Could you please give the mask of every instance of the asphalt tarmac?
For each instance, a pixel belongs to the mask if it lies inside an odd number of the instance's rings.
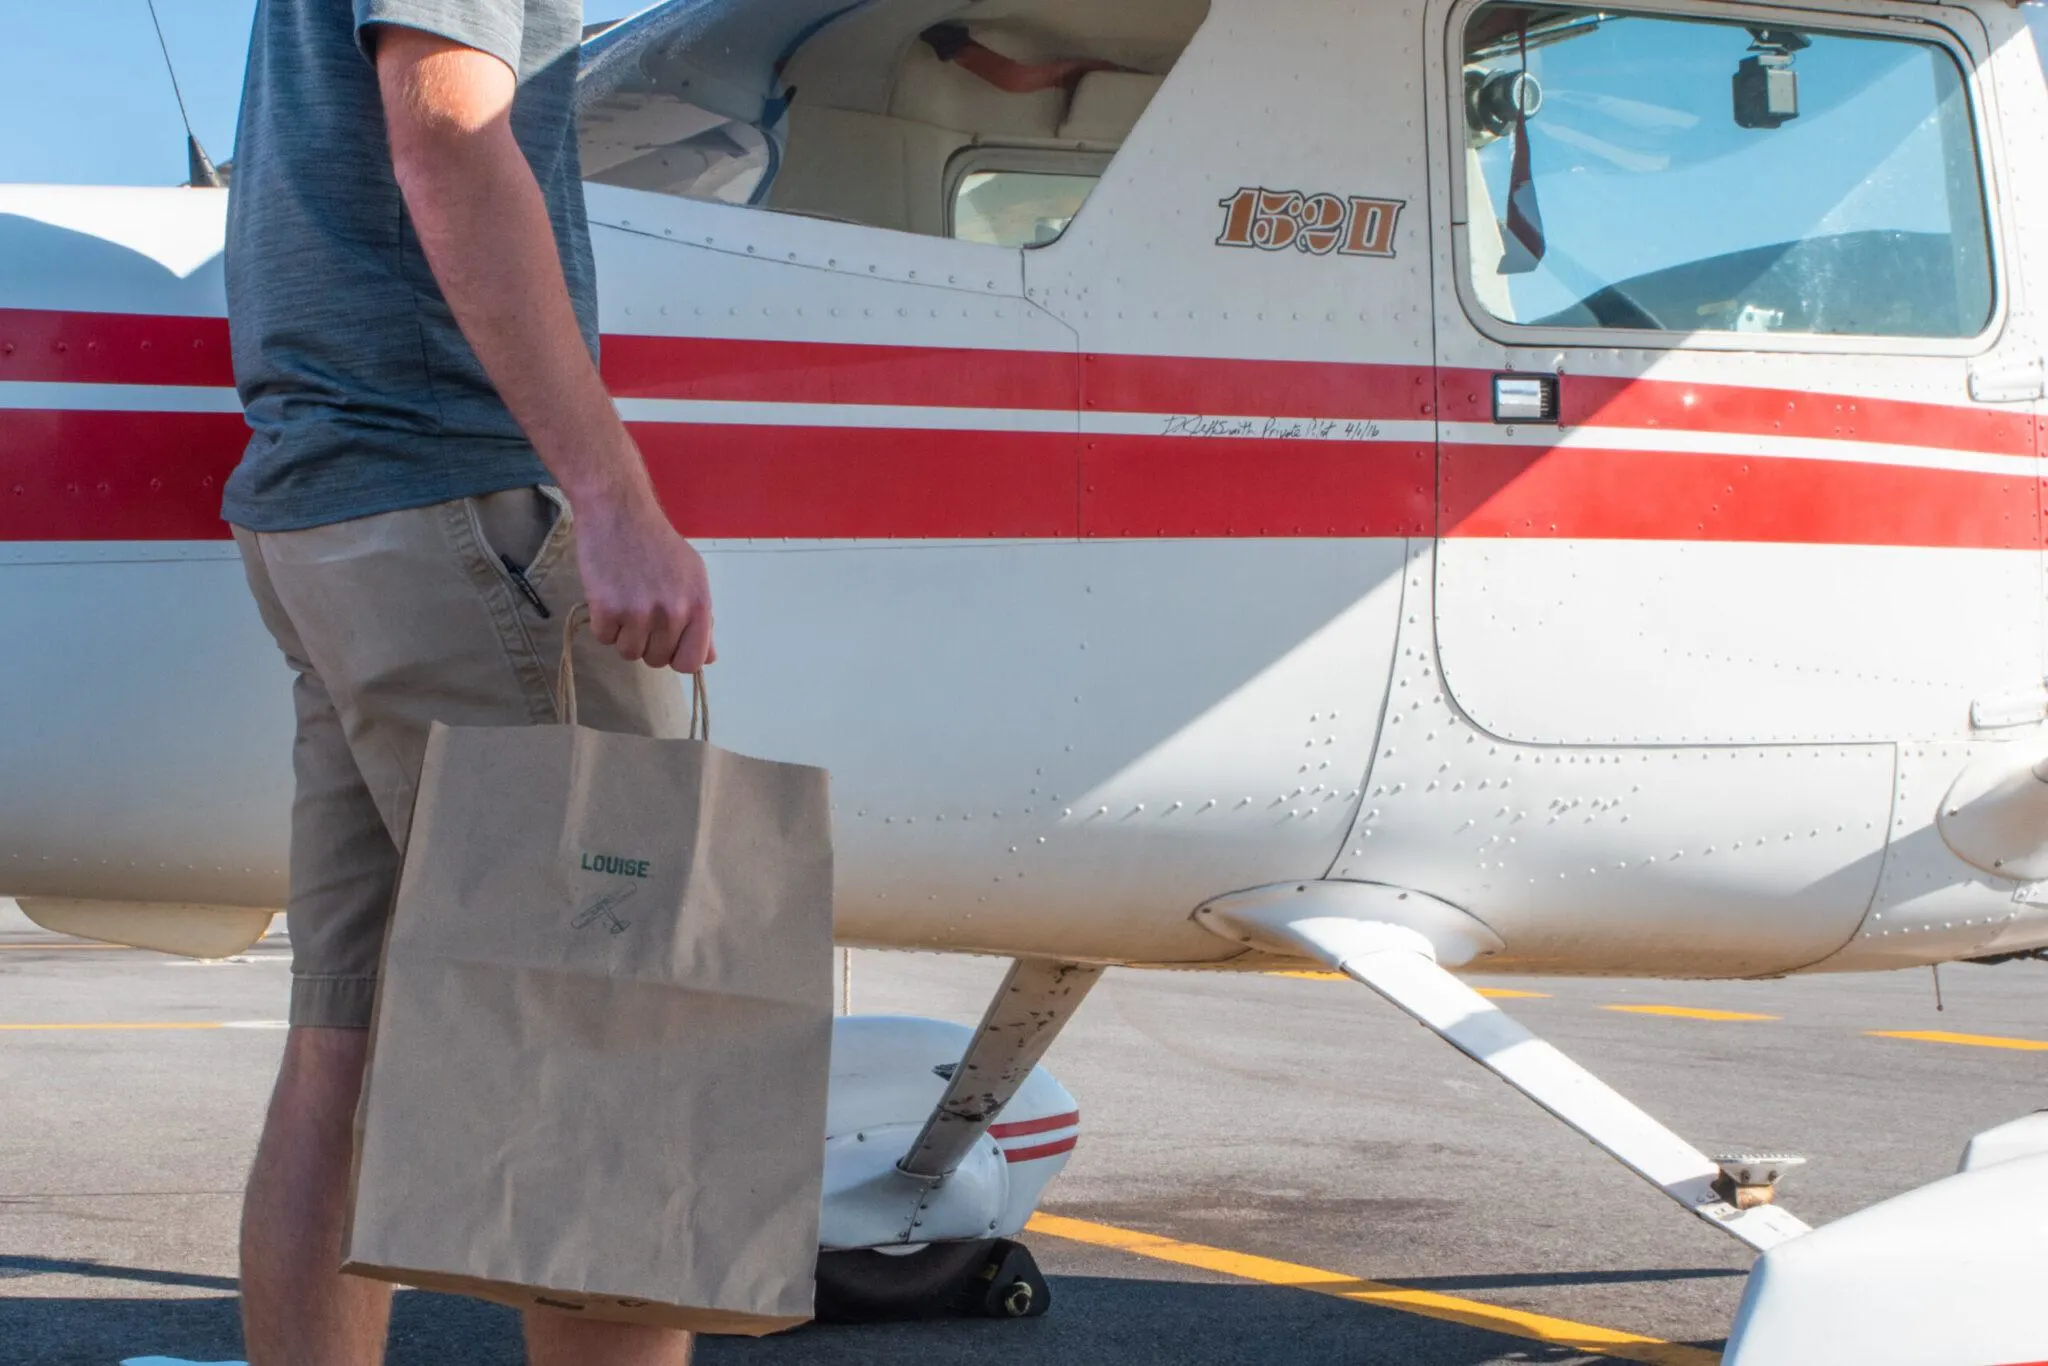
[[[1114,971],[1104,979],[1047,1060],[1083,1106],[1082,1142],[1027,1239],[1052,1279],[1056,1305],[1045,1319],[809,1329],[765,1340],[709,1340],[700,1366],[1002,1360],[1006,1366],[1165,1366],[1169,1363],[1440,1366],[1623,1359],[1701,1366],[1714,1362],[1743,1287],[1745,1249],[1694,1220],[1361,987],[1323,978]],[[144,1357],[240,1361],[233,1240],[242,1184],[280,1044],[289,944],[274,936],[237,961],[207,965],[63,940],[33,929],[0,902],[0,1366],[107,1366]],[[2048,964],[1944,968],[1939,1014],[1928,972],[1742,983],[1474,979],[1515,995],[1499,1003],[1707,1151],[1787,1149],[1812,1159],[1785,1183],[1784,1204],[1817,1224],[1950,1172],[1970,1134],[2048,1103]],[[1003,964],[931,955],[856,953],[851,976],[854,1009],[975,1019]],[[404,1291],[393,1324],[392,1366],[492,1366],[521,1360],[513,1315],[472,1301]],[[1875,1031],[1953,1034],[1979,1042],[1877,1037]]]

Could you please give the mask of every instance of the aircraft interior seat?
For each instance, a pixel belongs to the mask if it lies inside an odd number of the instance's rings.
[[[907,47],[891,85],[885,109],[890,116],[982,138],[1054,139],[1069,102],[1067,91],[1060,87],[1024,92],[1005,91],[954,62],[944,60],[927,44],[919,40]]]
[[[1043,89],[1006,89],[918,40],[903,49],[878,114],[793,105],[788,158],[767,203],[775,208],[799,208],[900,230],[943,236],[956,228],[953,211],[964,174],[977,171],[1098,178],[1165,80],[1163,70],[1092,69]],[[1102,61],[1129,54],[1117,45],[1067,33],[1053,42],[1033,33],[975,23],[960,32],[1026,67],[1039,62]],[[1168,67],[1184,43],[1163,44]]]

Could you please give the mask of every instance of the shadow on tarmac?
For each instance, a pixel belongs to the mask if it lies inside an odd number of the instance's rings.
[[[0,1280],[33,1275],[62,1275],[234,1292],[239,1288],[233,1278],[132,1267],[88,1261],[66,1260],[20,1255],[0,1255]]]
[[[1705,1267],[1665,1269],[1567,1271],[1539,1273],[1462,1275],[1429,1277],[1401,1276],[1398,1283],[1402,1288],[1461,1294],[1473,1291],[1548,1286],[1653,1283],[1709,1279],[1744,1278],[1751,1274],[1748,1268]]]
[[[1279,1287],[1068,1276],[1052,1278],[1056,1304],[1046,1318],[1019,1322],[974,1320],[852,1327],[812,1326],[767,1339],[706,1339],[696,1356],[696,1366],[787,1363],[791,1366],[888,1366],[907,1361],[942,1363],[1001,1359],[1008,1366],[1267,1366],[1485,1366],[1495,1363],[1568,1363],[1594,1360],[1568,1350]],[[241,1359],[237,1303],[232,1294],[188,1299],[0,1298],[0,1340],[8,1366],[116,1366],[126,1358],[157,1355],[208,1363]],[[396,1297],[388,1366],[515,1366],[523,1360],[516,1315],[506,1308],[457,1297],[405,1290]],[[220,1285],[217,1278],[79,1264],[79,1271],[179,1285]],[[0,1273],[51,1270],[60,1268],[42,1258],[0,1257]]]

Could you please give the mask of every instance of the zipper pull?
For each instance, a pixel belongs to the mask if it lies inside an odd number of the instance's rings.
[[[522,568],[508,556],[500,554],[500,559],[516,587],[543,619],[550,618],[552,614],[535,588],[527,578]]]

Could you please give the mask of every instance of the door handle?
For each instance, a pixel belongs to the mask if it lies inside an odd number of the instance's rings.
[[[1520,423],[1554,423],[1558,421],[1559,405],[1559,381],[1556,375],[1496,374],[1492,381],[1492,420],[1497,424]]]

